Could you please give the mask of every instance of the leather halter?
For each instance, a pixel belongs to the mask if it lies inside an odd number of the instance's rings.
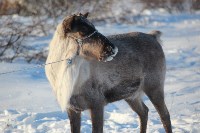
[[[83,41],[89,38],[94,35],[94,34],[98,32],[96,29],[95,31],[88,35],[84,37],[80,38],[79,38],[72,36],[67,36],[73,38],[77,43],[80,47],[82,47]]]
[[[79,53],[79,51],[83,44],[83,41],[89,38],[94,35],[94,34],[98,32],[96,29],[95,31],[88,35],[84,37],[80,38],[79,38],[72,36],[68,35],[67,37],[73,38],[77,43],[79,47],[78,46],[77,53],[76,55],[80,54]],[[72,59],[74,58],[68,58],[67,60],[67,64],[70,65],[72,64]]]

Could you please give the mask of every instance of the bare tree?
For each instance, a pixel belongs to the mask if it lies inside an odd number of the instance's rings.
[[[40,36],[43,36],[49,34],[46,32],[49,26],[49,25],[46,24],[46,19],[44,18],[42,19],[38,17],[33,17],[29,20],[27,19],[28,22],[25,22],[24,18],[22,18],[18,16],[16,18],[12,16],[1,16],[0,23],[0,61],[6,61],[11,62],[15,59],[20,57],[25,59],[29,62],[34,58],[32,57],[37,56],[38,59],[40,54],[41,58],[44,58],[42,54],[41,56],[41,51],[30,53],[31,50],[34,51],[34,47],[29,46],[24,43],[24,41],[28,40],[28,39]]]

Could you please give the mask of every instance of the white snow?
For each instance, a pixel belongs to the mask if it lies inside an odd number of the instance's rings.
[[[200,13],[192,14],[179,14],[175,15],[165,14],[163,15],[147,11],[144,16],[148,22],[147,24],[138,23],[137,25],[120,25],[114,24],[99,26],[97,28],[100,32],[107,35],[136,31],[149,32],[152,30],[159,30],[163,32],[163,35],[161,36],[163,49],[166,55],[167,63],[167,72],[165,86],[165,98],[171,117],[173,132],[178,133],[198,133],[200,130],[200,27]],[[4,75],[0,75],[0,132],[11,133],[11,132],[20,133],[57,133],[70,132],[69,120],[66,113],[62,113],[60,108],[57,103],[55,97],[45,76],[44,70],[40,68]],[[104,131],[107,133],[118,133],[139,132],[139,122],[138,117],[124,101],[120,101],[107,105],[105,108],[104,119]],[[147,132],[152,133],[165,133],[159,117],[155,109],[147,97],[144,96],[144,102],[150,109],[149,114],[148,127]],[[17,62],[15,63],[0,63],[0,72],[2,72],[24,68],[31,67],[34,65]],[[91,132],[91,123],[89,113],[90,112],[86,111],[82,113],[82,125],[81,129],[83,133]]]

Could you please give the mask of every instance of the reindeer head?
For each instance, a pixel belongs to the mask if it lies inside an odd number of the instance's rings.
[[[66,38],[68,37],[72,39],[77,42],[74,45],[76,44],[79,45],[79,52],[78,50],[79,55],[85,58],[86,59],[94,59],[100,61],[110,61],[115,56],[117,52],[117,48],[103,35],[96,30],[94,25],[87,19],[88,13],[84,14],[78,13],[80,14],[75,14],[71,16],[64,19],[62,23],[64,37]]]

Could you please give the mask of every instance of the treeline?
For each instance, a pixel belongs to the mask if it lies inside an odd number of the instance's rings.
[[[176,11],[179,12],[188,11],[192,11],[199,10],[200,8],[200,0],[139,0],[145,4],[145,8],[163,8],[170,12]]]
[[[0,15],[4,15],[17,14],[24,16],[40,15],[44,15],[44,14],[52,17],[56,17],[60,15],[66,15],[82,11],[87,11],[94,12],[96,17],[102,14],[103,13],[108,14],[113,11],[113,6],[118,5],[120,4],[118,3],[126,4],[136,4],[141,3],[143,4],[143,8],[147,9],[156,8],[163,8],[170,12],[176,11],[180,12],[185,11],[192,11],[199,10],[200,8],[200,0],[124,0],[123,2],[120,0],[43,0],[0,0]],[[125,10],[130,10],[131,12],[131,9],[127,9]]]

